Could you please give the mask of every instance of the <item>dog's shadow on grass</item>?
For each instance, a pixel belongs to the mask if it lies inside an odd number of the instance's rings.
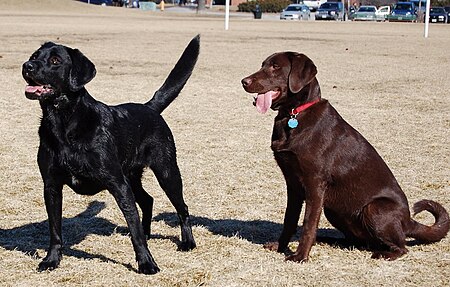
[[[249,220],[227,219],[210,219],[205,217],[195,216],[191,216],[191,223],[195,226],[202,226],[214,234],[229,237],[236,237],[247,240],[252,243],[261,245],[273,241],[277,241],[283,227],[283,224],[265,220]],[[317,235],[317,241],[327,244],[345,248],[350,247],[346,243],[342,233],[335,229],[323,228],[319,228]],[[173,228],[178,225],[178,217],[176,213],[167,213],[161,213],[153,218],[153,221],[162,221]],[[292,238],[293,241],[298,240],[301,230],[301,226]]]
[[[103,218],[97,216],[106,206],[105,202],[93,201],[89,205],[82,213],[70,218],[63,218],[62,223],[64,246],[63,254],[66,256],[71,256],[84,259],[98,259],[105,262],[113,262],[124,266],[129,269],[136,270],[129,264],[123,264],[107,257],[103,255],[93,254],[73,248],[78,244],[84,240],[89,235],[93,234],[105,236],[109,236],[115,233],[118,233],[126,235],[129,230],[125,227],[120,227]],[[47,250],[49,246],[49,231],[48,220],[32,223],[10,229],[0,229],[0,246],[8,250],[17,250],[34,257],[43,257],[38,255],[37,250],[42,249]]]
[[[63,218],[62,224],[64,243],[63,255],[86,259],[98,259],[105,262],[111,262],[122,265],[131,270],[137,271],[130,264],[126,264],[99,254],[92,254],[73,247],[82,242],[87,236],[93,234],[103,236],[109,236],[117,233],[128,237],[128,228],[114,224],[108,220],[97,216],[106,206],[105,202],[93,201],[82,213],[70,218]],[[214,234],[229,237],[237,237],[259,245],[272,241],[276,241],[282,230],[283,224],[265,220],[214,219],[191,215],[191,223],[195,226],[202,226]],[[37,258],[43,255],[37,256],[37,250],[47,250],[49,245],[48,220],[39,222],[32,223],[9,229],[0,229],[0,246],[8,250],[16,250]],[[333,245],[339,248],[353,247],[344,241],[343,234],[335,229],[321,228],[318,232],[318,241],[326,244]],[[179,220],[176,213],[167,212],[159,214],[152,219],[156,222],[163,222],[171,227],[179,227]],[[179,237],[156,234],[151,237],[170,240],[179,246],[181,243]],[[300,231],[291,239],[297,241]]]

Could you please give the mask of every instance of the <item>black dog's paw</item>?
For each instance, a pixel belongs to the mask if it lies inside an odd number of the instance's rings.
[[[196,244],[194,240],[190,241],[181,242],[179,246],[178,245],[178,250],[181,251],[189,251],[195,248],[196,248]]]
[[[58,267],[62,258],[62,246],[60,245],[56,245],[51,247],[47,254],[47,255],[40,263],[37,270],[40,272],[47,270],[52,270]]]
[[[38,266],[38,271],[41,272],[47,270],[53,270],[59,266],[60,260],[53,260],[46,257],[46,258],[43,259]]]
[[[160,270],[158,266],[154,263],[149,262],[145,262],[147,263],[139,264],[138,271],[139,273],[149,275],[155,274],[159,272],[160,272]]]

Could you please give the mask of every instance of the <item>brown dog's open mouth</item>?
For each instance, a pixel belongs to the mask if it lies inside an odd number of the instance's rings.
[[[280,96],[281,92],[278,90],[275,91],[274,90],[259,94],[254,98],[254,104],[256,107],[258,112],[262,113],[266,113],[268,109],[272,106],[272,102],[278,98]]]
[[[25,90],[25,94],[27,98],[33,100],[40,99],[46,96],[53,94],[54,90],[53,89],[50,85],[37,85],[31,84],[26,86]]]

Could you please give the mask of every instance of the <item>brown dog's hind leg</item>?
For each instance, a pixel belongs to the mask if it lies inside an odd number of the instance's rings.
[[[377,259],[395,260],[408,252],[405,246],[406,244],[406,237],[402,225],[402,221],[409,216],[409,211],[405,209],[396,202],[385,199],[379,199],[367,205],[363,213],[363,224],[369,229],[368,232],[374,236],[368,240],[371,250],[373,251],[372,258]]]

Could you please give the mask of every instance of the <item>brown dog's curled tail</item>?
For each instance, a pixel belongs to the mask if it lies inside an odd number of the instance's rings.
[[[450,228],[450,221],[448,213],[442,205],[436,202],[429,200],[422,200],[414,204],[413,210],[415,215],[425,210],[429,212],[433,215],[435,219],[435,223],[430,226],[424,225],[418,222],[411,219],[412,225],[410,230],[406,235],[416,239],[424,243],[431,243],[439,241],[446,236]]]

